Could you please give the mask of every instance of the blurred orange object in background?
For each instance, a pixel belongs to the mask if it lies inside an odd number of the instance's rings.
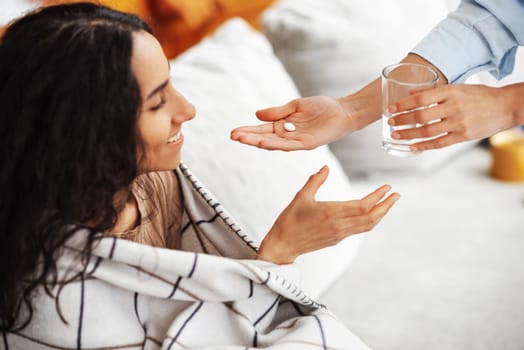
[[[149,23],[163,47],[168,58],[173,58],[195,44],[229,18],[238,16],[243,18],[255,28],[260,29],[259,17],[262,11],[271,5],[275,0],[153,0],[90,0],[93,2],[102,4],[119,10],[136,14]],[[63,3],[79,2],[81,0],[32,0],[41,5],[49,5]]]
[[[498,133],[495,135],[489,138],[491,149],[491,158],[492,162],[491,169],[491,175],[498,180],[524,182],[524,131],[517,129],[510,129]]]

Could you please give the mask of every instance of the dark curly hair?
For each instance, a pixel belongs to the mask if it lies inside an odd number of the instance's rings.
[[[143,30],[151,32],[149,26],[138,17],[91,3],[76,3],[42,8],[26,15],[10,24],[0,40],[0,186],[2,192],[0,204],[0,331],[11,331],[25,327],[31,320],[33,313],[31,298],[37,287],[58,284],[56,261],[64,242],[80,229],[86,230],[88,237],[83,256],[87,258],[98,233],[110,229],[116,222],[115,194],[128,189],[137,174],[137,147],[141,147],[136,128],[136,122],[141,104],[139,86],[131,69],[132,33]],[[22,318],[20,309],[28,310]]]

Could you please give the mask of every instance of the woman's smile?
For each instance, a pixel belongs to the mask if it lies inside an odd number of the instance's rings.
[[[168,144],[173,145],[179,144],[183,142],[183,135],[180,130],[174,136],[170,137],[167,141]]]

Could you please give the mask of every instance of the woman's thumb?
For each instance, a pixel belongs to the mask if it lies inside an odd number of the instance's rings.
[[[256,113],[257,118],[263,121],[276,121],[287,117],[292,113],[296,112],[296,101],[292,101],[284,105],[258,110]]]
[[[329,170],[328,166],[324,165],[318,172],[310,176],[310,177],[306,183],[300,191],[301,194],[307,197],[314,198],[317,192],[321,186],[326,180],[329,174]]]

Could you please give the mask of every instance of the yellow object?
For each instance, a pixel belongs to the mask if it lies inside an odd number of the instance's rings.
[[[524,131],[516,129],[511,129],[498,133],[490,138],[492,164],[491,167],[491,175],[497,179],[507,181],[524,181]]]

